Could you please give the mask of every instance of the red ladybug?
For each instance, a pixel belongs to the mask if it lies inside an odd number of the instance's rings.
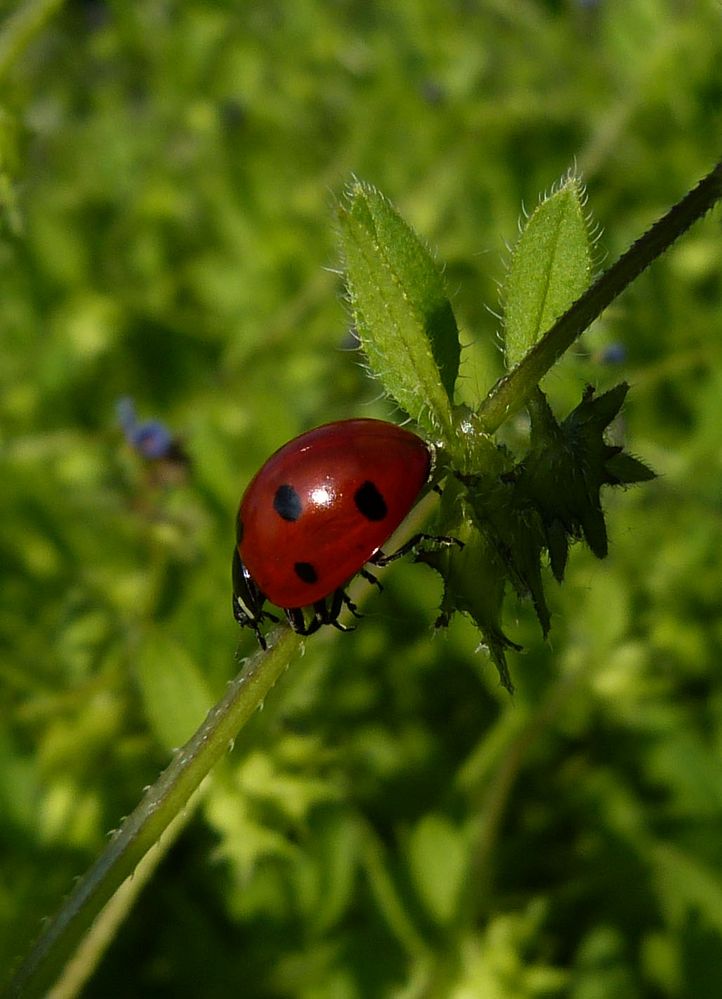
[[[379,549],[409,513],[429,480],[434,460],[434,449],[414,434],[395,425],[375,419],[352,419],[323,425],[290,441],[271,456],[251,481],[242,498],[237,518],[237,542],[233,558],[233,610],[237,622],[254,630],[262,648],[267,647],[259,626],[264,619],[279,620],[263,608],[266,600],[283,609],[291,628],[306,636],[327,623],[347,631],[337,620],[343,605],[356,612],[343,587],[359,572],[372,582],[376,580],[364,567],[368,562],[379,567],[408,552],[427,535],[417,535],[388,557]],[[313,613],[308,621],[303,609],[309,607]],[[435,539],[447,545],[454,539]]]

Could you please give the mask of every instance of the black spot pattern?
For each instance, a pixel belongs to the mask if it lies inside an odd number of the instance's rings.
[[[299,579],[303,582],[309,584],[317,583],[318,578],[315,567],[311,563],[305,562],[296,562],[294,565],[294,570]]]
[[[275,512],[283,519],[290,522],[298,520],[302,511],[302,502],[296,490],[290,484],[284,484],[278,487],[274,496],[273,505]]]
[[[382,495],[376,486],[372,481],[366,481],[359,488],[354,495],[354,501],[359,512],[367,519],[371,521],[382,521],[387,515],[387,505]]]

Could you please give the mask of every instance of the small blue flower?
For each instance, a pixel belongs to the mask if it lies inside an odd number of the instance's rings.
[[[177,450],[177,443],[171,431],[159,420],[138,421],[133,400],[125,396],[116,403],[116,411],[119,423],[130,446],[145,458],[154,459],[175,458]]]
[[[603,348],[600,352],[598,359],[600,363],[613,365],[623,363],[627,357],[627,352],[625,346],[620,343],[612,343]]]
[[[155,459],[169,457],[173,442],[173,437],[164,424],[159,421],[152,420],[139,425],[132,435],[131,442],[135,449],[145,457]]]

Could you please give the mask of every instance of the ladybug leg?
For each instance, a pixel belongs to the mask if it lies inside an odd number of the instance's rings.
[[[340,590],[342,602],[348,609],[353,616],[358,619],[362,617],[363,615],[359,613],[356,605],[345,590]]]
[[[303,636],[307,636],[316,632],[324,622],[316,612],[311,620],[307,623],[302,608],[286,608],[284,611],[287,621],[294,632]]]
[[[233,613],[235,619],[241,627],[250,627],[254,632],[259,645],[262,650],[266,652],[267,646],[265,638],[261,632],[259,626],[259,619],[252,619],[241,607],[235,594],[234,593],[232,603]]]
[[[347,626],[342,624],[336,619],[326,622],[331,625],[341,632],[351,632],[355,630],[355,626]]]
[[[359,573],[368,583],[372,585],[376,585],[380,592],[383,592],[383,587],[379,580],[372,573],[366,569],[362,568]]]
[[[241,559],[237,548],[235,547],[232,564],[233,598],[232,604],[234,617],[241,627],[247,627],[254,631],[258,643],[262,650],[266,650],[267,644],[259,626],[264,619],[278,622],[278,617],[270,612],[264,610],[265,597],[253,580]]]
[[[297,633],[304,636],[312,635],[324,625],[331,625],[342,631],[350,631],[355,629],[343,625],[338,622],[338,616],[343,606],[347,606],[354,616],[359,616],[356,612],[356,608],[344,590],[340,589],[333,593],[329,604],[325,598],[313,603],[313,616],[307,621],[302,608],[285,608],[284,612],[290,626]]]
[[[338,617],[344,605],[348,607],[355,616],[357,616],[355,606],[343,589],[339,588],[332,594],[329,605],[325,599],[317,602],[314,606],[315,612],[321,623],[331,625],[341,631],[347,632],[354,630],[354,628],[343,625],[338,621]]]
[[[388,555],[379,549],[368,561],[372,564],[379,567],[383,567],[415,550],[425,543],[436,546],[447,547],[455,545],[463,549],[464,543],[455,538],[446,536],[436,536],[423,533],[415,535],[394,552]]]

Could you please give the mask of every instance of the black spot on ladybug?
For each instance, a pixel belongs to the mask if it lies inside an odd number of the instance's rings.
[[[318,579],[316,570],[312,564],[307,562],[296,562],[294,565],[294,570],[299,579],[305,583],[310,584],[316,583]]]
[[[274,510],[283,519],[290,522],[296,521],[300,517],[302,510],[302,502],[296,490],[290,484],[284,484],[279,486],[275,493],[273,503]]]
[[[244,528],[242,520],[238,516],[236,524],[236,543],[239,544],[242,542],[244,533]]]
[[[382,521],[386,516],[388,511],[386,503],[382,495],[374,483],[367,480],[359,488],[354,495],[354,501],[359,512],[367,519],[371,521]]]

